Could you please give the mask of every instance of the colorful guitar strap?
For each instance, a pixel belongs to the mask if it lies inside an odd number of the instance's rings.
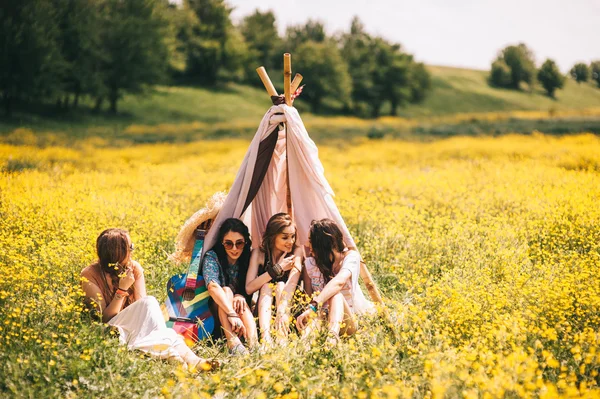
[[[192,254],[192,257],[188,271],[186,281],[185,288],[194,290],[197,285],[198,275],[200,267],[200,260],[202,253],[203,246],[206,232],[203,230],[199,230],[196,235],[196,239]]]

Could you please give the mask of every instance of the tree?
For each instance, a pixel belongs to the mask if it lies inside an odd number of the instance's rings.
[[[99,105],[105,97],[109,97],[110,109],[113,113],[117,113],[117,102],[122,96],[124,92],[137,93],[141,92],[146,85],[156,83],[164,77],[168,64],[168,48],[165,41],[165,31],[167,27],[167,21],[164,17],[163,3],[159,0],[105,0],[103,4],[103,26],[101,35],[103,58],[100,71],[103,81],[103,88],[99,91],[97,99]]]
[[[317,43],[322,43],[326,41],[327,37],[324,26],[322,22],[309,19],[306,24],[303,25],[291,26],[286,29],[285,45],[288,50],[293,52],[301,45],[309,41]]]
[[[342,101],[347,101],[350,94],[351,81],[346,64],[342,58],[337,46],[332,42],[316,43],[318,42],[308,41],[298,47],[294,54],[294,59],[299,60],[294,62],[297,66],[297,70],[302,72],[303,75],[310,76],[310,81],[307,85],[302,94],[302,98],[309,103],[313,112],[319,112],[323,99],[327,97],[336,98]]]
[[[100,50],[101,46],[99,9],[97,0],[53,0],[57,11],[57,19],[61,28],[57,40],[63,60],[63,64],[60,81],[62,92],[66,95],[62,105],[68,107],[68,95],[73,94],[73,106],[77,107],[80,96],[84,94],[95,95],[101,90],[102,82],[98,67],[102,58]]]
[[[524,43],[514,46],[509,46],[502,50],[492,66],[492,71],[496,76],[490,76],[490,81],[497,85],[500,83],[508,83],[505,87],[516,89],[520,89],[520,84],[523,82],[529,85],[530,90],[534,82],[536,69],[533,53]],[[510,71],[510,82],[504,77],[505,69],[502,62],[507,66]]]
[[[361,116],[368,116],[370,106],[376,99],[379,94],[375,92],[373,76],[377,66],[371,50],[372,37],[365,31],[364,26],[358,17],[354,17],[351,24],[350,33],[343,35],[341,39],[342,46],[341,51],[342,56],[348,66],[348,70],[352,81],[351,99],[350,106],[355,114]]]
[[[491,71],[489,81],[492,86],[501,87],[509,87],[511,84],[511,71],[507,64],[502,59],[498,59],[492,63]]]
[[[184,3],[183,7],[170,3],[166,10],[166,17],[169,22],[168,27],[170,33],[166,40],[166,44],[169,51],[169,64],[170,74],[176,78],[185,74],[187,66],[188,47],[188,43],[193,34],[193,30],[199,23],[195,13]]]
[[[202,83],[209,85],[216,84],[221,70],[227,62],[226,46],[233,26],[230,19],[231,8],[222,0],[187,0],[186,6],[194,12],[197,20],[187,33],[187,74],[197,79]]]
[[[377,118],[380,114],[380,109],[385,101],[390,101],[391,105],[391,114],[395,116],[398,106],[409,101],[411,96],[410,85],[410,79],[411,65],[413,61],[411,56],[402,52],[400,45],[390,43],[378,37],[371,40],[369,53],[373,55],[375,67],[372,71],[373,91],[374,96],[369,104],[371,109],[371,117]]]
[[[596,61],[591,63],[590,67],[591,73],[591,77],[597,84],[599,88],[600,86],[600,61]]]
[[[250,58],[251,52],[242,34],[237,28],[232,26],[228,34],[224,49],[224,53],[225,55],[222,69],[218,77],[227,80],[241,82],[247,80],[251,73],[255,76],[256,62]]]
[[[410,103],[421,103],[426,97],[431,88],[431,76],[429,72],[423,63],[412,63],[411,67],[410,82]]]
[[[280,57],[279,50],[281,46],[281,39],[278,33],[275,16],[272,11],[262,12],[256,10],[253,14],[246,16],[241,23],[240,27],[240,31],[244,37],[251,55],[249,57],[252,61],[252,65],[262,65],[268,70],[276,66],[276,57]]]
[[[565,77],[561,73],[556,64],[553,60],[547,59],[543,64],[539,70],[537,78],[544,88],[550,97],[555,98],[555,90],[564,87]]]
[[[389,100],[391,107],[391,114],[395,116],[399,107],[409,102],[419,102],[423,100],[431,85],[430,76],[424,65],[415,63],[413,56],[402,51],[401,45],[389,42],[379,37],[372,37],[364,31],[364,27],[359,18],[355,17],[352,22],[349,33],[341,37],[343,59],[348,63],[349,72],[352,80],[352,106],[354,113],[360,116],[379,117],[381,106]]]
[[[0,90],[4,104],[6,114],[10,116],[14,101],[18,99],[30,100],[47,97],[60,92],[60,80],[65,64],[56,40],[60,32],[57,20],[57,12],[52,2],[42,2],[34,0],[4,1],[0,14]]]
[[[574,65],[570,71],[571,76],[579,83],[588,81],[590,76],[590,70],[586,64],[582,63],[578,63]]]

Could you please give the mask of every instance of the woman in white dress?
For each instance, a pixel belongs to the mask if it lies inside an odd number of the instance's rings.
[[[358,283],[358,279],[360,271],[360,256],[357,251],[347,248],[343,240],[343,235],[340,229],[332,219],[322,219],[312,221],[309,232],[309,245],[312,256],[306,258],[303,277],[307,294],[314,297],[306,309],[297,319],[297,328],[302,331],[304,338],[317,327],[320,320],[328,320],[328,343],[334,345],[338,342],[340,335],[353,335],[357,328],[356,316],[376,310],[374,305],[366,299]]]
[[[158,301],[153,297],[147,296],[143,271],[139,263],[131,259],[131,253],[135,249],[127,230],[111,228],[102,232],[96,242],[98,260],[81,271],[81,283],[88,305],[92,307],[93,313],[104,322],[118,330],[121,343],[126,345],[130,349],[137,349],[159,358],[172,359],[185,363],[191,369],[209,370],[216,365],[196,355],[176,332],[166,326]]]

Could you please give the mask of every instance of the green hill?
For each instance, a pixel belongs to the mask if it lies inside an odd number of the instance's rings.
[[[577,84],[569,78],[564,89],[557,92],[557,99],[548,98],[539,88],[530,93],[493,88],[487,84],[487,71],[481,71],[446,67],[430,66],[433,88],[425,102],[400,109],[400,118],[384,117],[376,121],[348,117],[312,116],[300,99],[296,104],[308,125],[317,127],[317,137],[330,136],[364,134],[383,125],[386,134],[411,131],[421,134],[424,130],[414,129],[423,125],[426,133],[435,125],[444,135],[494,132],[542,130],[554,126],[556,117],[570,120],[577,119],[577,123],[594,121],[590,130],[585,123],[572,130],[567,126],[554,131],[595,131],[600,128],[600,90],[591,84]],[[126,96],[119,102],[119,114],[93,113],[87,104],[83,104],[80,110],[59,114],[50,106],[31,112],[19,111],[9,120],[0,120],[1,141],[17,143],[21,141],[14,133],[15,129],[26,128],[39,137],[41,132],[52,132],[70,138],[96,137],[131,140],[136,142],[175,141],[190,141],[202,136],[216,137],[253,133],[259,120],[271,103],[264,89],[232,84],[216,89],[173,86],[159,86],[140,96]],[[511,122],[517,119],[544,121],[546,125],[538,127],[536,123],[527,122],[526,126],[515,126]],[[475,122],[485,124],[458,130],[460,124]],[[306,77],[306,90],[310,90],[310,77]],[[509,125],[496,129],[499,122]],[[490,123],[497,124],[491,129]]]
[[[415,117],[432,116],[448,114],[525,110],[539,110],[546,111],[552,109],[556,110],[579,109],[600,106],[600,89],[590,83],[578,84],[571,79],[567,79],[564,89],[557,91],[556,100],[545,95],[541,87],[537,87],[532,93],[490,87],[487,82],[488,72],[484,71],[436,66],[429,66],[432,77],[432,90],[423,104],[413,105],[401,110],[400,114],[406,117]]]

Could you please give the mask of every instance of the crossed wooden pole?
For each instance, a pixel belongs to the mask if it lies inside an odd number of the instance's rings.
[[[292,82],[291,77],[291,54],[285,52],[284,57],[284,93],[286,105],[290,106],[294,105],[291,96],[298,88],[303,78],[302,74],[296,73]],[[262,66],[256,69],[256,70],[269,95],[272,96],[279,96],[271,81],[265,68]]]
[[[292,95],[298,88],[303,78],[302,75],[297,73],[292,82],[291,77],[291,54],[285,52],[284,57],[284,93],[286,105],[291,106],[293,105]],[[380,293],[365,263],[361,259],[360,275],[373,301],[379,303],[383,303]],[[262,66],[256,69],[256,70],[269,96],[279,96],[269,77],[265,68]],[[291,197],[289,189],[289,172],[287,175],[287,202],[288,214],[292,215],[292,208]],[[384,316],[388,322],[391,322],[389,315],[384,309]],[[287,139],[286,144],[287,147]]]

